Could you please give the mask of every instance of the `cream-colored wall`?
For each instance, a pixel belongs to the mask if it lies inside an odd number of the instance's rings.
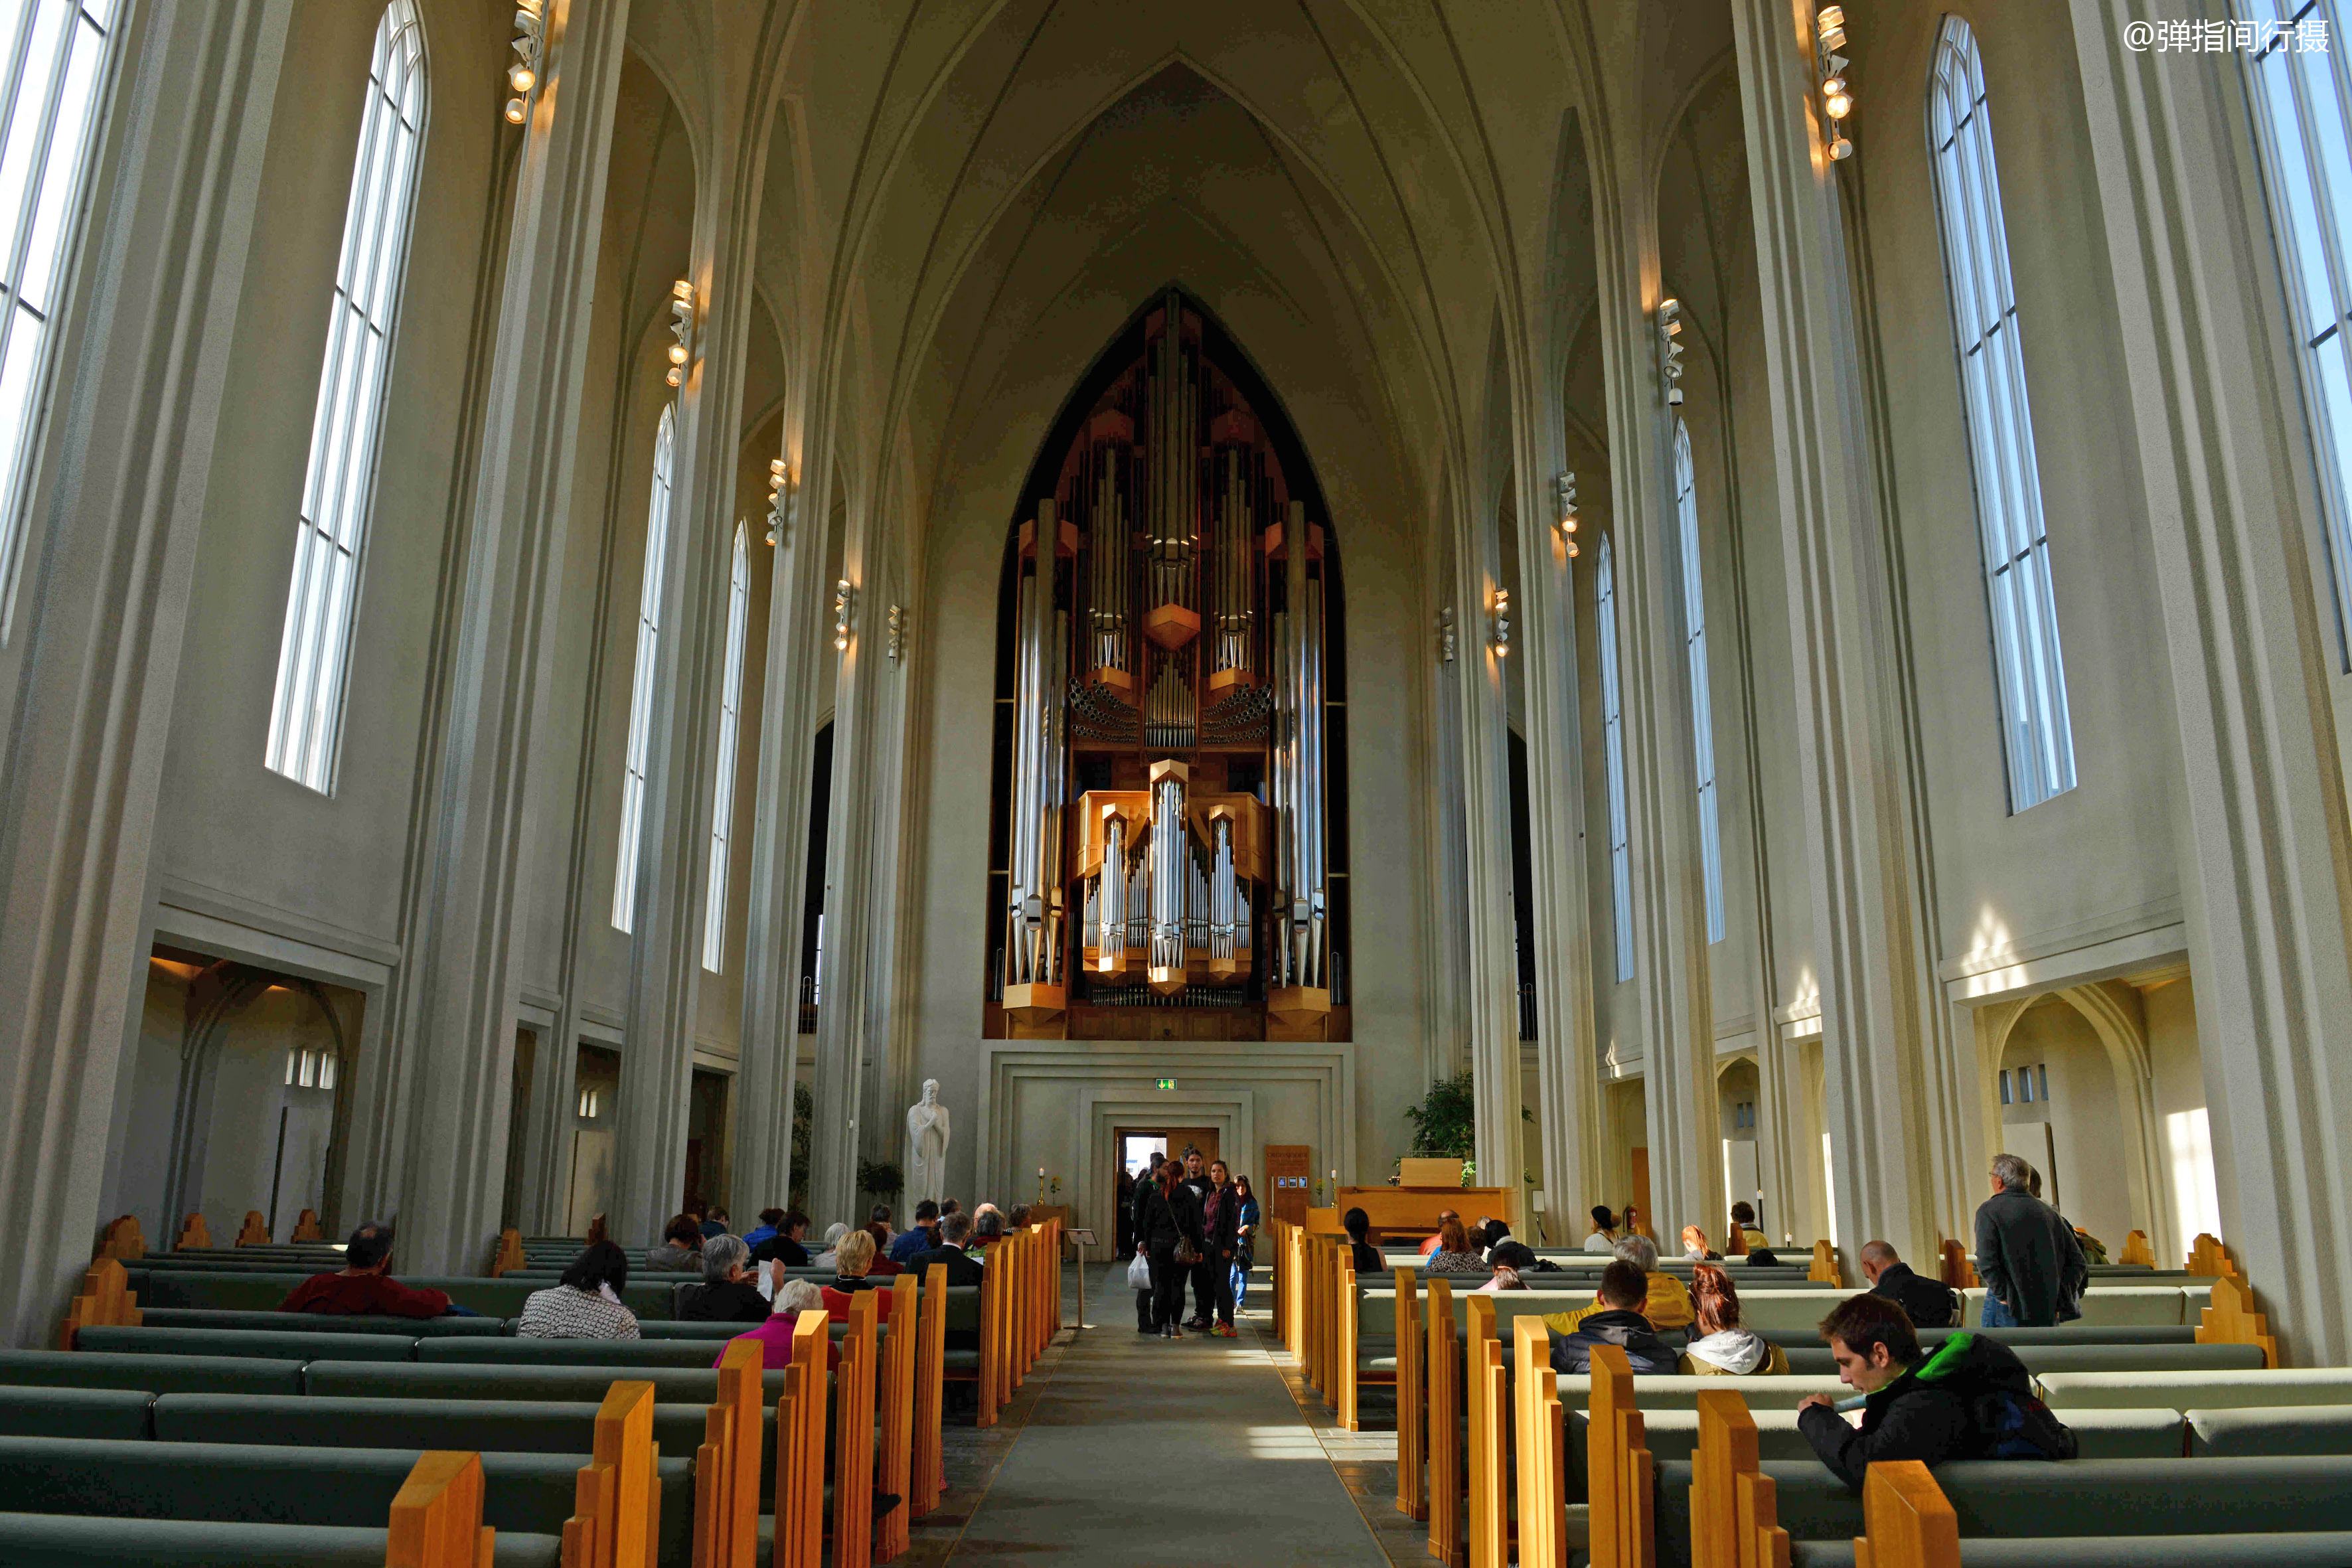
[[[2002,1125],[2048,1121],[2055,1160],[2055,1192],[2052,1191],[2052,1170],[2044,1169],[2044,1195],[2074,1223],[2119,1252],[2123,1236],[2140,1223],[2131,1212],[2126,1153],[2116,1130],[2125,1125],[2112,1063],[2096,1036],[2071,1005],[2053,997],[2026,1010],[2009,1037],[2000,1065],[2013,1072],[2028,1066],[2047,1068],[2049,1099],[2025,1103],[2016,1099],[2002,1110]],[[2037,1150],[2011,1149],[2038,1166],[2044,1164]]]

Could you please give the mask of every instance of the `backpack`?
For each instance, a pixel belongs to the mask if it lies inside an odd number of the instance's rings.
[[[1942,1385],[1962,1400],[1969,1415],[1972,1458],[2066,1460],[2077,1457],[2078,1440],[2033,1394],[2031,1378],[2021,1362],[2007,1347],[1971,1332],[1953,1333],[1917,1371],[1919,1382]]]

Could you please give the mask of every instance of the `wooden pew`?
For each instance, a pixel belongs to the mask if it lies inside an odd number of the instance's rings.
[[[1699,1433],[1690,1499],[1693,1568],[1777,1568],[1790,1559],[1789,1536],[1777,1523],[1775,1482],[1760,1474],[1758,1432],[1741,1394],[1727,1391],[1701,1393],[1697,1397]]]
[[[1472,1294],[1466,1296],[1467,1316],[1463,1370],[1465,1409],[1466,1561],[1469,1568],[1507,1568],[1509,1520],[1506,1489],[1508,1471],[1507,1385],[1492,1294]]]
[[[923,1516],[935,1510],[944,1490],[943,1446],[943,1394],[947,1272],[944,1265],[932,1265],[922,1285],[920,1315],[918,1321],[918,1370],[911,1460],[912,1484],[906,1496],[909,1513]]]
[[[1539,1317],[1521,1316],[1513,1321],[1515,1366],[1518,1373],[1513,1403],[1513,1443],[1517,1472],[1517,1562],[1520,1568],[1567,1568],[1565,1412],[1559,1400],[1557,1377],[1549,1374],[1551,1332]]]
[[[761,1444],[763,1346],[747,1340],[729,1343],[719,1363],[719,1395],[708,1413],[704,1441],[697,1451],[694,1568],[752,1568],[757,1553]]]
[[[2220,1239],[2209,1234],[2201,1233],[2196,1238],[2187,1258],[2187,1269],[2192,1274],[2215,1277],[2233,1277],[2237,1271]]]
[[[123,1215],[105,1226],[95,1258],[113,1258],[121,1261],[135,1261],[145,1257],[145,1247],[140,1223],[134,1215]]]
[[[238,1247],[252,1246],[269,1246],[272,1241],[264,1215],[259,1210],[248,1210],[234,1243]]]
[[[1809,1279],[1836,1285],[1844,1284],[1840,1259],[1834,1244],[1827,1240],[1820,1240],[1813,1245],[1811,1268],[1808,1276]]]
[[[1865,1478],[1864,1499],[1865,1536],[1854,1539],[1857,1568],[1958,1568],[1960,1559],[1957,1514],[1924,1464],[1917,1461],[1887,1461],[1870,1465]]]
[[[2143,1265],[2153,1268],[2156,1260],[2147,1232],[2136,1229],[2128,1233],[2116,1258],[2117,1263],[2127,1265]]]
[[[492,1277],[501,1277],[510,1271],[525,1268],[525,1257],[519,1230],[511,1227],[501,1231],[499,1247],[490,1270]]]
[[[394,1498],[389,1515],[385,1568],[491,1568],[496,1531],[481,1524],[485,1487],[479,1455],[472,1452],[436,1451],[424,1453]]]
[[[878,1304],[875,1291],[859,1291],[852,1297],[848,1333],[842,1340],[840,1363],[835,1376],[835,1428],[833,1473],[833,1568],[869,1568],[872,1562]]]
[[[1450,1283],[1441,1276],[1429,1277],[1425,1300],[1425,1393],[1422,1413],[1426,1433],[1424,1474],[1427,1492],[1428,1546],[1431,1555],[1450,1568],[1463,1568],[1462,1511],[1465,1480],[1461,1438],[1454,1416],[1462,1405],[1462,1359],[1453,1311]]]
[[[879,1520],[875,1544],[875,1561],[887,1563],[905,1552],[909,1543],[909,1519],[915,1510],[914,1457],[913,1447],[921,1350],[925,1336],[920,1300],[913,1277],[901,1273],[889,1285],[891,1334],[882,1348],[877,1394],[879,1450],[879,1490],[900,1497],[902,1505]]]
[[[2265,1369],[2276,1369],[2281,1365],[2276,1339],[2269,1331],[2266,1315],[2253,1310],[2253,1299],[2249,1286],[2235,1278],[2216,1278],[2211,1288],[2210,1305],[2202,1310],[2201,1320],[2195,1332],[2195,1343],[2242,1343],[2257,1345],[2263,1350]]]
[[[91,1326],[141,1326],[142,1320],[136,1296],[127,1289],[127,1272],[121,1262],[112,1258],[100,1258],[85,1274],[82,1289],[73,1299],[61,1328],[58,1349],[68,1352],[76,1349],[76,1337],[80,1328]]]
[[[583,1243],[583,1247],[609,1238],[606,1227],[606,1216],[601,1213],[593,1217]]]
[[[1957,1239],[1946,1238],[1939,1245],[1939,1278],[1942,1283],[1955,1289],[1981,1287],[1981,1280],[1974,1268],[1966,1247]]]
[[[652,1428],[656,1387],[651,1382],[614,1382],[598,1411],[592,1460],[579,1471],[573,1516],[563,1523],[562,1568],[655,1568],[658,1518],[658,1486]]]
[[[1426,1518],[1423,1489],[1426,1435],[1423,1413],[1423,1397],[1424,1332],[1413,1268],[1402,1266],[1395,1268],[1396,1299],[1394,1312],[1398,1366],[1397,1376],[1398,1509],[1417,1521]]]
[[[199,1211],[186,1216],[176,1245],[179,1248],[208,1248],[212,1246],[208,1229]]]
[[[289,1239],[294,1242],[324,1241],[320,1219],[316,1211],[306,1207],[300,1211]],[[520,1256],[520,1241],[518,1237],[518,1256]]]
[[[779,1399],[776,1427],[775,1532],[772,1568],[822,1568],[830,1331],[824,1315],[807,1311],[795,1319],[791,1365],[785,1373],[785,1390]]]
[[[1591,1568],[1651,1568],[1655,1544],[1654,1469],[1642,1417],[1634,1405],[1633,1372],[1622,1348],[1601,1344],[1591,1353],[1591,1422],[1587,1444],[1590,1552]]]

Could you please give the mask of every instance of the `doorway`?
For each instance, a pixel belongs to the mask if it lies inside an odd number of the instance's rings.
[[[1147,1160],[1154,1153],[1165,1152],[1181,1156],[1196,1149],[1205,1163],[1220,1158],[1220,1131],[1214,1127],[1152,1128],[1122,1126],[1113,1128],[1112,1148],[1117,1166],[1112,1174],[1112,1190],[1118,1196],[1117,1233],[1118,1256],[1130,1256],[1134,1247],[1131,1230],[1133,1183],[1141,1176]]]

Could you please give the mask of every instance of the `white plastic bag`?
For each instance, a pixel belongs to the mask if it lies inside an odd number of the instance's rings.
[[[1128,1281],[1131,1289],[1139,1290],[1150,1290],[1152,1287],[1149,1258],[1139,1247],[1133,1256],[1128,1269]]]

